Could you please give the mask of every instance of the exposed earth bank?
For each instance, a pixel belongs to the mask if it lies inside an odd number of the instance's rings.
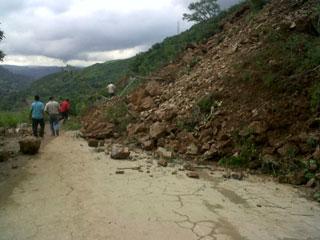
[[[186,176],[187,171],[179,171],[180,166],[172,164],[165,168],[159,166],[153,157],[139,150],[133,151],[129,161],[112,160],[108,154],[88,147],[85,141],[77,137],[75,133],[68,133],[51,141],[42,149],[39,155],[30,158],[21,170],[20,177],[11,176],[9,180],[0,182],[1,195],[0,202],[0,239],[38,240],[55,239],[86,239],[90,240],[111,239],[179,239],[254,240],[258,239],[273,240],[315,240],[320,238],[320,208],[318,203],[307,200],[301,190],[287,185],[280,185],[269,180],[250,176],[241,181],[223,178],[224,172],[218,169],[197,169],[201,179],[191,179]],[[115,174],[120,168],[125,174]]]

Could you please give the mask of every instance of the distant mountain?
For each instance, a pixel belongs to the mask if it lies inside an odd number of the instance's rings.
[[[5,67],[0,66],[0,92],[1,96],[6,95],[10,93],[19,91],[24,89],[28,87],[32,83],[33,79],[27,76],[24,76],[19,74],[15,74],[4,68]]]
[[[48,75],[59,72],[61,72],[65,69],[62,67],[55,67],[57,66],[52,67],[34,66],[24,66],[6,65],[0,65],[11,72],[15,74],[27,76],[31,78],[36,80]]]

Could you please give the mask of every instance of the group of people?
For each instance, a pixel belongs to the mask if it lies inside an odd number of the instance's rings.
[[[34,101],[31,106],[30,116],[32,120],[32,125],[33,135],[36,137],[43,137],[44,135],[45,122],[44,118],[46,112],[49,116],[50,128],[52,136],[59,136],[60,124],[60,119],[64,122],[69,118],[70,104],[69,99],[64,99],[60,104],[56,101],[54,97],[50,97],[48,102],[44,105],[39,96],[35,96]],[[40,130],[38,131],[39,126],[40,126]]]

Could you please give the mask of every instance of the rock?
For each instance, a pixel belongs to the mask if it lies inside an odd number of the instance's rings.
[[[287,143],[282,146],[283,147],[278,148],[277,152],[278,152],[280,156],[284,157],[289,156],[293,156],[293,157],[297,155],[299,153],[299,149],[295,144],[291,143]]]
[[[167,151],[167,150],[161,147],[160,147],[156,150],[156,154],[161,158],[168,159],[172,159],[173,155],[171,151]]]
[[[210,149],[204,153],[204,156],[205,160],[209,160],[216,159],[219,157],[219,152],[218,147],[214,144],[212,145],[211,145]]]
[[[19,166],[16,164],[12,164],[11,168],[14,169],[18,169]]]
[[[117,170],[115,173],[115,174],[120,175],[126,174],[125,173],[125,171],[121,170]]]
[[[232,173],[231,174],[231,178],[237,180],[241,181],[242,179],[243,181],[244,175],[242,172],[234,172]]]
[[[32,155],[37,154],[40,148],[41,144],[41,140],[38,138],[32,137],[28,137],[24,139],[20,141],[19,140],[20,150],[23,154],[25,154]]]
[[[0,153],[0,162],[4,162],[8,161],[11,156],[11,153],[9,151],[5,151],[1,150]]]
[[[194,144],[189,145],[187,148],[187,154],[190,155],[197,155],[199,151],[198,147],[193,143]]]
[[[158,166],[165,167],[169,166],[168,165],[168,162],[166,160],[162,159],[161,158],[158,162]]]
[[[189,172],[185,175],[187,175],[187,177],[195,179],[199,179],[200,177],[198,173],[196,172]]]
[[[150,151],[154,149],[155,145],[155,144],[154,140],[150,139],[148,138],[150,137],[145,137],[138,140],[138,141],[140,144],[142,148],[143,149],[147,151]]]
[[[183,165],[183,169],[186,170],[190,171],[194,171],[194,169],[195,169],[193,165],[189,163],[186,163]]]
[[[99,146],[99,141],[95,139],[89,139],[88,141],[88,145],[89,147],[98,148]]]
[[[301,172],[296,172],[293,174],[289,176],[288,177],[288,183],[295,185],[303,185],[307,183],[307,178],[306,180],[304,171],[299,171]]]
[[[317,180],[320,180],[320,173],[317,173],[315,176],[316,181]]]
[[[314,188],[316,185],[316,180],[317,179],[313,178],[311,179],[307,182],[306,187],[310,188]]]
[[[130,137],[142,132],[146,132],[147,130],[147,128],[144,123],[141,123],[137,124],[129,124],[127,128],[128,136]]]
[[[266,132],[267,132],[268,128],[268,124],[266,122],[260,121],[255,121],[251,123],[248,127],[249,131],[254,134],[258,134],[256,135],[262,134]]]
[[[130,152],[128,148],[126,147],[124,147],[120,145],[113,145],[112,148],[111,153],[111,157],[112,159],[121,160],[128,159],[130,155]]]
[[[155,104],[152,97],[149,96],[143,99],[142,100],[141,105],[140,103],[140,108],[143,110],[148,110],[154,107],[155,105]]]
[[[160,94],[161,86],[157,81],[150,81],[145,88],[145,89],[151,97],[152,96],[156,96]]]
[[[166,135],[166,128],[165,124],[158,122],[155,123],[150,127],[149,134],[151,138],[156,139],[160,138]]]
[[[145,89],[141,88],[139,88],[136,90],[131,94],[126,98],[128,98],[128,102],[129,102],[136,106],[139,106],[144,98],[147,97],[147,93]]]
[[[178,171],[177,172],[176,170],[172,172],[172,175],[177,175]]]

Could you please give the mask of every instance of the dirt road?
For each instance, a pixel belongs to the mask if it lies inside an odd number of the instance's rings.
[[[24,170],[24,175],[15,181],[1,183],[0,190],[2,196],[0,204],[0,240],[7,240],[103,240],[107,239],[116,240],[189,240],[193,239],[212,240],[320,240],[320,208],[318,203],[311,202],[300,196],[300,191],[290,186],[281,185],[251,177],[243,181],[229,180],[225,181],[217,171],[212,175],[203,172],[200,180],[188,179],[183,172],[178,171],[177,175],[172,175],[174,168],[159,168],[151,157],[143,153],[133,153],[133,161],[114,161],[103,153],[98,153],[88,147],[84,141],[75,137],[70,132],[48,143],[40,154],[29,161]],[[142,165],[143,172],[132,170],[126,170],[124,175],[116,175],[115,171],[120,167],[132,167]],[[14,184],[13,191],[9,194],[7,184]]]

